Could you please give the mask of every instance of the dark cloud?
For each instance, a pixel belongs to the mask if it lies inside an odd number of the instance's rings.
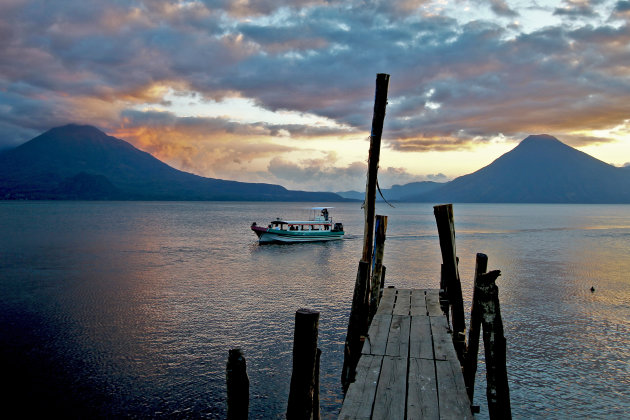
[[[610,15],[609,20],[611,21],[624,20],[629,23],[630,19],[630,1],[621,0],[617,2],[615,6]]]
[[[598,16],[598,14],[590,5],[586,4],[577,4],[569,6],[555,9],[553,14],[557,16],[562,16],[571,18],[575,19],[580,18],[589,18]]]
[[[616,13],[623,13],[630,12],[630,1],[625,1],[621,0],[623,1],[618,1],[615,6],[614,11]]]
[[[515,11],[507,4],[505,0],[490,0],[491,10],[499,16],[506,17],[514,17],[519,16],[519,13]]]

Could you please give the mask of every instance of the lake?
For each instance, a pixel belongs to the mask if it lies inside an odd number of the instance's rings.
[[[283,418],[288,397],[295,310],[305,307],[320,311],[321,403],[323,418],[335,418],[343,398],[340,382],[344,343],[356,272],[362,249],[363,213],[359,203],[333,203],[332,218],[345,224],[346,240],[324,243],[259,246],[249,227],[253,221],[265,224],[276,217],[299,218],[306,214],[307,203],[172,202],[0,202],[0,355],[10,389],[3,394],[3,410],[25,416],[57,413],[66,418],[226,418],[225,369],[229,348],[243,349],[250,379],[250,418]],[[630,416],[630,205],[565,205],[455,204],[454,209],[458,256],[466,313],[469,318],[476,252],[489,255],[488,269],[502,270],[498,283],[508,351],[508,370],[513,418],[621,418]],[[396,204],[395,208],[378,204],[376,213],[389,215],[384,263],[387,267],[386,284],[404,288],[438,288],[441,257],[432,204]],[[478,418],[487,418],[482,348],[474,404],[482,406]]]

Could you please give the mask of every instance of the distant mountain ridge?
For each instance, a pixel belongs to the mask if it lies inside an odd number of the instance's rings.
[[[15,148],[0,153],[0,199],[70,199],[93,200],[195,200],[302,201],[326,202],[364,199],[364,192],[349,191],[340,193],[292,191],[278,185],[259,183],[247,183],[202,177],[175,169],[124,141],[107,135],[93,126],[70,125],[54,128]],[[457,178],[447,183],[415,182],[382,190],[386,201],[415,202],[575,203],[630,203],[630,166],[618,168],[594,158],[563,143],[550,135],[530,135],[513,149],[478,171]]]
[[[417,182],[382,190],[384,196],[387,201],[409,202],[516,203],[630,203],[630,166],[615,167],[590,156],[567,145],[550,135],[542,134],[529,136],[509,152],[504,154],[489,165],[474,172],[445,183],[425,182]],[[346,191],[337,193],[344,197],[364,200],[365,192]],[[378,193],[376,201],[382,201]]]
[[[426,202],[455,202],[550,203],[630,203],[630,171],[610,165],[563,143],[554,137],[545,134],[528,136],[516,147],[487,166],[473,173],[459,177],[429,192],[408,198],[409,201]]]
[[[420,182],[414,182],[402,185],[395,184],[390,188],[381,190],[386,201],[406,201],[416,196],[430,192],[445,184],[431,181],[422,181]],[[365,192],[351,191],[345,191],[343,192],[335,192],[339,195],[345,198],[359,200],[364,200],[365,196]],[[384,201],[377,191],[376,200],[379,201]]]
[[[92,126],[70,124],[52,129],[17,147],[0,153],[0,199],[76,199],[99,200],[189,200],[306,201],[345,201],[342,197],[332,193],[322,192],[290,191],[279,185],[230,181],[202,177],[175,169],[124,141],[108,135]]]

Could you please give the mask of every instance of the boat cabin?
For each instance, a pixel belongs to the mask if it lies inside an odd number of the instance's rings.
[[[340,223],[333,223],[332,216],[331,218],[327,207],[314,207],[310,209],[311,215],[308,220],[301,220],[289,221],[278,218],[272,221],[268,226],[269,229],[284,231],[331,231],[336,232],[343,231],[343,225]]]

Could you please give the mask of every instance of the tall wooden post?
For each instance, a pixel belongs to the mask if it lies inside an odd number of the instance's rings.
[[[345,390],[354,377],[356,366],[358,362],[362,345],[361,337],[367,334],[369,311],[369,299],[371,290],[370,281],[370,270],[374,233],[374,227],[377,175],[380,156],[380,149],[389,83],[389,74],[377,74],[374,106],[368,163],[368,169],[364,207],[365,222],[364,227],[364,243],[362,257],[358,267],[347,335],[344,350],[344,366],[342,372],[342,381]]]
[[[371,281],[371,287],[369,311],[369,318],[370,322],[377,310],[380,299],[381,283],[383,272],[383,263],[387,224],[387,216],[377,215],[375,225],[374,254],[373,259]]]
[[[488,259],[487,255],[477,252],[472,303],[469,333],[467,343],[463,370],[464,378],[470,402],[473,402],[474,393],[475,375],[477,370],[477,366],[479,345],[479,338],[481,329],[482,309],[480,299],[482,291],[478,290],[481,275],[486,273]]]
[[[374,223],[378,168],[379,164],[381,139],[387,102],[387,95],[390,75],[381,73],[377,75],[376,84],[375,99],[368,161],[368,171],[366,187],[366,193],[364,205],[365,222],[364,233],[364,245],[362,257],[362,261],[371,261],[374,230]]]
[[[458,263],[456,255],[454,220],[452,204],[434,206],[434,213],[436,220],[439,236],[440,245],[443,263],[443,284],[445,287],[448,300],[451,307],[451,319],[453,330],[453,339],[455,348],[462,365],[464,360],[465,332],[465,323],[461,285],[458,269]]]
[[[249,407],[249,381],[246,370],[246,361],[240,349],[230,349],[226,369],[227,401],[227,418],[230,420],[247,420]]]
[[[314,407],[314,401],[319,401],[319,396],[315,397],[317,375],[316,371],[317,361],[317,344],[319,312],[308,309],[299,309],[296,313],[293,352],[293,368],[286,417],[290,420],[308,420],[312,418],[315,412],[319,413],[319,407]]]

